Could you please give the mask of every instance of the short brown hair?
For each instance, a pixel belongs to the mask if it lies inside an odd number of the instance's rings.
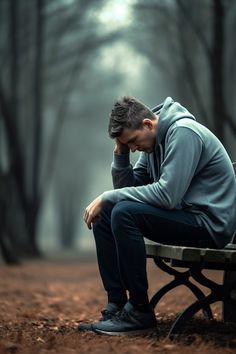
[[[124,96],[124,97],[114,103],[110,116],[108,129],[109,137],[114,138],[119,137],[122,133],[124,128],[138,129],[141,127],[143,119],[147,118],[151,119],[155,119],[155,114],[145,105],[133,97]]]

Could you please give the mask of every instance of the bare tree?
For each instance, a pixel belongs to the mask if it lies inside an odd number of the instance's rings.
[[[19,262],[16,239],[13,231],[13,227],[10,227],[13,220],[12,214],[16,211],[14,204],[16,201],[15,194],[14,181],[12,180],[12,176],[0,170],[0,247],[3,258],[7,264],[18,264]],[[16,217],[14,222],[17,222]]]
[[[79,223],[78,224],[79,209],[78,204],[79,206],[78,184],[67,183],[61,188],[60,192],[55,194],[56,198],[55,202],[56,206],[57,213],[58,219],[58,234],[61,246],[65,249],[73,249],[74,245],[76,239],[78,227]]]
[[[34,255],[39,254],[36,239],[38,218],[42,202],[47,192],[48,185],[53,172],[59,141],[61,137],[62,125],[66,117],[69,97],[76,89],[79,96],[78,79],[92,53],[104,44],[114,39],[114,35],[104,33],[96,27],[96,21],[91,15],[91,9],[102,4],[103,0],[86,2],[78,0],[70,4],[56,1],[40,0],[16,2],[12,0],[11,2],[4,1],[0,3],[0,10],[5,16],[3,27],[11,44],[2,37],[1,47],[4,54],[0,58],[0,62],[5,62],[7,70],[1,71],[0,76],[0,113],[3,120],[9,154],[8,157],[12,175],[16,182],[16,186],[28,237],[29,252]],[[54,129],[47,142],[48,149],[45,148],[46,141],[45,134],[45,113],[50,105],[53,100]],[[7,18],[11,19],[9,30]],[[7,58],[12,58],[9,64]],[[51,46],[55,51],[50,52]],[[56,102],[60,103],[56,109]],[[48,100],[49,91],[51,96]]]
[[[142,10],[142,18],[150,18],[141,26],[150,38],[140,46],[140,41],[135,46],[148,55],[156,66],[165,70],[167,79],[171,82],[177,82],[176,95],[186,101],[192,101],[203,120],[212,128],[221,141],[225,143],[225,128],[227,124],[236,135],[236,123],[232,117],[232,111],[228,112],[226,89],[228,93],[233,89],[234,82],[231,83],[232,89],[229,89],[230,82],[225,82],[226,74],[230,67],[226,64],[234,62],[227,57],[234,54],[231,47],[236,45],[231,42],[228,47],[228,37],[232,37],[232,33],[226,30],[229,21],[229,17],[234,11],[234,20],[236,16],[236,9],[231,2],[222,0],[198,1],[176,0],[175,2],[148,1],[139,1],[136,7],[136,13],[139,19]]]

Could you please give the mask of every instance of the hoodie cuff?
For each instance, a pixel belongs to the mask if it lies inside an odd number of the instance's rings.
[[[113,167],[116,168],[125,168],[129,167],[130,163],[130,156],[129,152],[128,154],[119,154],[113,153]]]
[[[101,194],[101,199],[103,203],[115,203],[116,201],[115,195],[115,191],[111,190],[112,191],[106,191]]]

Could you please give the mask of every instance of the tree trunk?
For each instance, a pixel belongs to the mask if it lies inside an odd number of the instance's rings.
[[[42,143],[42,73],[43,41],[42,33],[43,25],[43,18],[42,14],[43,6],[43,0],[37,0],[36,11],[36,35],[35,56],[34,79],[34,122],[33,139],[32,172],[32,189],[30,192],[30,198],[29,205],[27,209],[27,227],[29,234],[29,238],[30,248],[32,251],[33,255],[38,256],[40,253],[38,249],[36,240],[37,234],[37,223],[40,206],[41,199],[40,194],[40,180]]]
[[[37,223],[39,211],[39,204],[38,206],[36,200],[34,200],[32,204],[29,204],[27,209],[26,216],[27,220],[26,225],[27,229],[27,233],[29,236],[29,242],[28,247],[29,245],[27,252],[29,256],[34,257],[42,257],[42,255],[38,247],[36,238],[37,234]]]
[[[211,64],[212,90],[211,88],[212,96],[212,112],[214,123],[215,133],[221,141],[224,144],[224,121],[226,117],[225,111],[224,88],[223,72],[224,68],[224,18],[224,8],[222,0],[213,0],[213,46],[211,56]]]
[[[12,192],[11,188],[11,184],[9,183],[9,179],[11,179],[11,175],[5,174],[0,169],[0,247],[3,259],[8,264],[19,264],[19,260],[16,248],[14,246],[14,242],[8,222],[9,221],[7,215],[9,213],[11,201]]]
[[[18,75],[18,50],[16,34],[17,34],[17,2],[13,0],[11,0],[10,5],[10,36],[11,40],[10,44],[11,48],[11,57],[10,55],[11,61],[11,98],[12,114],[16,122],[17,120],[17,97]]]

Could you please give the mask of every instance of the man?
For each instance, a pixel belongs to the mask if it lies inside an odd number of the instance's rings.
[[[114,190],[108,191],[97,197],[85,210],[84,220],[89,228],[93,228],[96,245],[99,268],[104,287],[107,293],[108,302],[100,320],[92,324],[81,324],[78,329],[91,329],[98,333],[103,333],[112,335],[140,333],[156,327],[156,319],[153,309],[149,307],[144,237],[160,243],[201,247],[222,248],[230,241],[236,227],[236,185],[234,173],[230,159],[222,144],[210,130],[198,123],[189,111],[169,97],[163,103],[151,110],[135,98],[125,97],[115,103],[110,115],[109,134],[115,141],[114,157],[112,167]],[[140,156],[133,169],[129,159],[129,152],[140,151]]]

